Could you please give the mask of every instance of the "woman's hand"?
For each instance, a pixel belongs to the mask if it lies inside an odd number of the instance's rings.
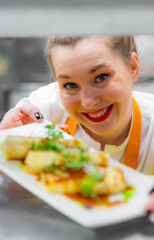
[[[14,108],[10,109],[4,116],[0,124],[0,130],[16,127],[20,126],[34,122],[39,122],[43,121],[43,117],[40,112],[40,111],[37,107],[33,105],[28,103],[21,106],[22,107]]]
[[[154,191],[150,196],[150,200],[149,201],[146,205],[144,209],[144,211],[149,211],[154,214]]]

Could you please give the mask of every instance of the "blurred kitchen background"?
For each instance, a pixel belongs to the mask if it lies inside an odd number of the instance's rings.
[[[34,90],[43,85],[47,84],[52,81],[52,76],[51,71],[48,65],[44,50],[48,38],[40,38],[0,38],[0,120],[7,110],[15,105],[20,98],[28,96],[30,92]],[[139,35],[135,37],[139,56],[140,58],[141,69],[138,81],[134,86],[135,89],[147,92],[154,94],[154,35]]]
[[[51,72],[48,65],[44,51],[44,48],[46,44],[47,38],[1,38],[0,41],[0,120],[5,112],[10,108],[14,106],[20,98],[27,96],[30,92],[39,87],[52,81]]]

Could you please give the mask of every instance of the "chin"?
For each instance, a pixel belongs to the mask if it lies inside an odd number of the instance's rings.
[[[107,136],[108,134],[108,136],[113,133],[114,130],[115,132],[115,126],[114,128],[113,123],[111,127],[111,125],[109,126],[105,126],[101,127],[101,125],[99,129],[98,127],[89,128],[90,131],[99,136]]]

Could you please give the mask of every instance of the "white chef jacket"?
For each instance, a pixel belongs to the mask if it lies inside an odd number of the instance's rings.
[[[137,102],[139,106],[141,113],[142,118],[141,137],[140,148],[139,152],[138,165],[137,170],[146,174],[154,174],[154,95],[137,91],[133,91],[133,96]],[[34,91],[30,94],[28,98],[23,98],[17,103],[16,108],[26,103],[30,103],[38,107],[44,118],[59,124],[65,124],[67,119],[68,119],[69,115],[64,108],[60,97],[58,83],[54,82],[40,88]],[[129,139],[131,128],[128,136],[122,144],[118,146],[112,145],[105,145],[105,151],[109,152],[112,158],[123,163],[125,158],[126,149]],[[97,150],[101,150],[101,144],[90,137],[83,129],[80,124],[78,124],[74,138],[82,138],[88,146],[95,148]]]

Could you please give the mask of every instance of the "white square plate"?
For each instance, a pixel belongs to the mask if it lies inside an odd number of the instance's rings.
[[[32,176],[25,173],[24,170],[19,167],[19,161],[7,161],[4,157],[2,152],[0,150],[0,169],[11,178],[19,184],[42,200],[73,220],[86,227],[93,228],[115,224],[135,218],[141,216],[143,212],[144,207],[148,200],[149,196],[149,192],[152,188],[154,184],[154,180],[153,176],[149,176],[142,174],[127,167],[113,160],[110,160],[109,165],[114,166],[119,166],[123,169],[126,180],[129,185],[133,185],[137,190],[137,194],[133,197],[125,204],[114,207],[108,208],[101,208],[88,209],[84,208],[77,203],[73,201],[62,195],[46,193],[42,188],[41,184],[35,180],[35,176]],[[34,136],[43,136],[45,132],[44,126],[50,122],[45,121],[42,123],[34,123],[23,126],[16,128],[0,131],[0,141],[4,139],[6,135]],[[71,138],[71,136],[64,133],[64,138]]]

